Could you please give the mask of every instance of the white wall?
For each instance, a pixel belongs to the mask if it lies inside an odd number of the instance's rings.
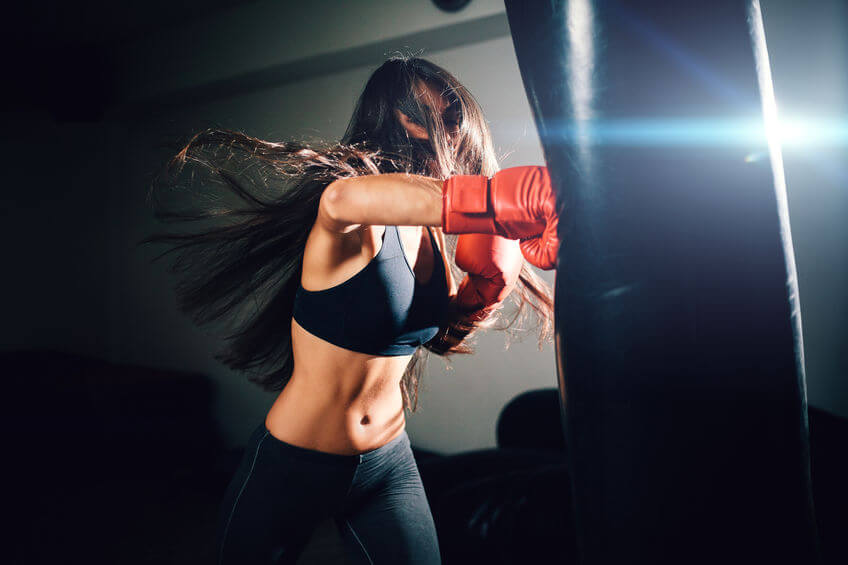
[[[125,68],[125,93],[134,99],[208,83],[295,61],[383,40],[424,31],[504,12],[501,0],[475,0],[459,12],[447,13],[438,9],[428,0],[312,0],[300,3],[275,0],[264,0],[234,7],[214,17],[201,19],[189,25],[170,30],[134,43],[128,48],[127,57],[131,64]],[[405,48],[402,43],[395,48]]]
[[[796,256],[805,348],[809,404],[837,413],[848,416],[848,264],[848,144],[844,140],[842,144],[785,145],[783,150],[792,233]],[[811,4],[789,0],[768,0],[762,2],[764,21],[775,90],[781,118],[804,117],[820,117],[835,125],[841,122],[843,131],[848,131],[848,3],[843,0],[821,0]]]

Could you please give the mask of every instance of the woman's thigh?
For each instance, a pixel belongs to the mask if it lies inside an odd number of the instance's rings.
[[[218,565],[286,564],[295,562],[318,523],[338,510],[348,489],[355,466],[349,457],[314,452],[285,444],[272,436],[261,426],[251,437],[240,465],[227,490],[220,510],[218,536]]]
[[[344,513],[336,517],[336,523],[345,542],[348,558],[353,563],[386,565],[390,564],[405,565],[409,564],[432,565],[441,563],[435,526],[418,470],[407,442],[406,447],[396,451],[384,464],[388,466],[378,483],[359,476],[368,469],[361,464],[354,479],[350,500]],[[368,491],[358,496],[353,490],[364,484]]]

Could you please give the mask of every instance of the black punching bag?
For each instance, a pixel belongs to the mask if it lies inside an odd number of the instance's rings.
[[[520,69],[561,207],[555,309],[559,382],[568,444],[578,544],[582,564],[817,563],[817,542],[811,495],[805,385],[797,287],[779,145],[769,136],[775,115],[771,81],[758,2],[714,0],[708,2],[553,0],[506,0],[506,8]]]

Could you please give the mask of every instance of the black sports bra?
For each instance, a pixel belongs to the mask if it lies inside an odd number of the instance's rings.
[[[350,350],[375,355],[390,356],[411,354],[421,345],[434,338],[447,311],[449,297],[444,263],[432,232],[428,229],[434,254],[434,265],[430,279],[424,284],[419,283],[404,253],[396,226],[386,226],[382,237],[383,243],[377,255],[361,270],[345,281],[331,288],[315,291],[305,290],[301,284],[296,291],[293,312],[294,319],[307,331],[331,343]]]

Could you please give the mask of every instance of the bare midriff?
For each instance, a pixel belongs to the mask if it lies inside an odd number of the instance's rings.
[[[291,325],[294,368],[291,378],[268,412],[265,424],[272,436],[289,444],[319,451],[341,454],[359,454],[384,445],[402,433],[406,424],[399,382],[412,356],[375,356],[352,351],[339,347],[311,334],[292,319]]]

